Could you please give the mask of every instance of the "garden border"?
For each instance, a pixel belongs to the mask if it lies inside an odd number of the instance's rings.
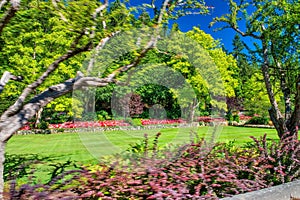
[[[236,196],[220,199],[223,200],[271,200],[269,199],[276,200],[292,200],[291,196],[292,197],[296,199],[300,198],[300,180],[296,180],[298,181],[295,181],[267,188],[256,191],[246,193],[237,195],[234,195]]]

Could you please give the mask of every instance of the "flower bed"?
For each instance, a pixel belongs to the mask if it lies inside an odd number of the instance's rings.
[[[209,123],[214,122],[225,122],[226,120],[225,118],[219,117],[202,116],[200,117],[198,117],[197,120],[199,122]]]
[[[125,120],[108,120],[104,121],[99,121],[95,122],[91,121],[85,122],[67,122],[60,124],[51,124],[50,123],[49,128],[81,128],[98,127],[108,127],[123,126],[127,126],[131,125],[123,121]]]
[[[181,119],[166,119],[162,120],[152,119],[142,119],[141,121],[143,126],[144,125],[149,125],[164,124],[173,124],[186,123],[186,121]]]
[[[123,127],[130,126],[132,125],[128,123],[123,120],[106,120],[104,121],[95,121],[97,122],[92,121],[88,121],[80,122],[82,121],[74,122],[66,122],[59,124],[49,124],[48,128],[53,129],[68,129],[81,128],[102,127]],[[161,119],[163,120],[155,119],[141,119],[141,123],[143,126],[154,125],[164,125],[183,124],[187,124],[187,121],[182,119]],[[219,117],[214,118],[209,116],[205,116],[201,117],[198,117],[196,121],[198,122],[202,122],[206,124],[214,122],[225,122],[227,121],[223,118]],[[29,123],[25,125],[19,130],[31,130],[31,127]]]

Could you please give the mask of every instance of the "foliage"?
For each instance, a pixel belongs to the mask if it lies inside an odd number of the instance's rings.
[[[221,22],[225,24],[221,29],[230,28],[243,37],[248,37],[252,39],[252,43],[244,44],[250,58],[251,64],[257,65],[262,72],[261,74],[265,84],[263,87],[268,95],[268,99],[270,103],[269,114],[272,121],[277,131],[280,138],[288,137],[293,134],[298,139],[298,126],[300,118],[300,94],[299,57],[299,19],[299,11],[300,5],[299,1],[291,0],[276,1],[260,0],[251,2],[240,0],[230,0],[228,4],[230,8],[228,13],[220,17],[215,18],[211,25],[217,22]],[[236,50],[241,49],[241,43],[237,37],[235,41]],[[239,64],[243,64],[245,60],[240,52]],[[255,94],[256,98],[262,96]],[[281,108],[280,103],[284,104]]]
[[[233,115],[233,121],[239,122],[240,120],[240,118],[238,114],[234,114],[236,115]]]
[[[244,43],[241,39],[239,35],[235,35],[233,42],[234,49],[231,53],[237,61],[237,68],[233,76],[239,83],[235,90],[236,97],[231,98],[227,98],[227,104],[230,109],[234,111],[246,110],[252,114],[258,114],[263,116],[267,116],[268,112],[269,102],[268,95],[264,83],[263,77],[260,72],[260,67],[258,63],[254,61],[247,53],[247,48]],[[280,102],[280,95],[277,93],[275,96],[277,101]]]
[[[89,168],[81,172],[80,176],[74,176],[73,181],[69,180],[66,182],[72,182],[71,194],[84,199],[98,198],[109,199],[113,198],[132,199],[147,198],[147,199],[170,198],[190,199],[194,198],[211,199],[215,199],[255,190],[295,180],[299,177],[300,167],[299,162],[300,146],[300,142],[291,138],[278,142],[268,142],[265,135],[259,139],[253,138],[254,142],[248,144],[244,147],[237,147],[232,142],[225,144],[216,144],[212,149],[202,140],[194,141],[189,144],[175,148],[168,148],[161,150],[154,148],[150,152],[147,142],[147,137],[137,150],[143,152],[140,157],[133,153],[133,159],[126,157],[129,162],[124,162],[119,158],[111,164],[101,164],[97,167]],[[26,197],[37,197],[42,194],[50,196],[60,191],[66,194],[66,190],[60,190],[54,187],[50,187],[41,185],[32,187],[26,185],[21,187]],[[157,133],[156,141],[159,135]]]
[[[4,177],[5,181],[13,180],[22,178],[28,176],[32,175],[33,167],[30,165],[39,163],[44,160],[50,158],[42,158],[35,154],[31,154],[15,155],[6,154],[5,166],[4,171]]]
[[[138,126],[142,126],[143,124],[142,125],[142,120],[139,118],[128,118],[124,120],[126,121],[125,122],[130,124],[131,125],[135,127]]]
[[[111,118],[108,113],[108,112],[104,110],[101,110],[96,112],[97,116],[97,120],[98,120],[102,121],[111,119]]]
[[[44,130],[48,129],[49,123],[44,121],[41,121],[38,125],[37,123],[37,128],[40,129]]]
[[[269,118],[261,116],[255,116],[253,117],[244,124],[254,124],[263,125],[267,125],[269,122]]]
[[[149,109],[155,105],[161,105],[164,109],[168,119],[185,118],[189,118],[190,110],[211,112],[211,107],[214,106],[220,109],[226,110],[226,104],[218,101],[216,97],[226,95],[230,97],[234,95],[234,89],[237,83],[233,78],[234,71],[237,66],[233,57],[225,53],[220,46],[218,41],[215,41],[210,35],[205,33],[197,27],[187,33],[186,34],[178,30],[174,29],[170,33],[166,35],[166,41],[162,41],[159,45],[159,50],[150,50],[141,61],[144,66],[131,71],[129,74],[119,78],[124,84],[113,88],[121,94],[125,93],[129,94],[133,92],[139,94],[145,106],[142,117],[148,117]],[[132,52],[123,56],[116,64],[122,65],[132,60],[135,54]],[[114,106],[121,103],[112,102]],[[122,98],[114,95],[113,98],[118,98]],[[214,75],[218,72],[218,78]],[[118,108],[116,112],[121,114]],[[123,117],[127,115],[122,114]],[[166,48],[172,48],[167,50]]]
[[[43,1],[35,0],[27,3],[24,2],[17,14],[11,21],[1,35],[2,48],[0,53],[1,59],[1,68],[0,72],[7,70],[15,74],[22,75],[24,80],[21,82],[11,82],[6,90],[1,94],[2,98],[19,95],[22,89],[27,85],[38,78],[46,69],[51,63],[55,59],[67,50],[71,44],[72,40],[77,37],[77,33],[70,31],[82,28],[83,18],[76,18],[71,22],[75,23],[66,25],[65,21],[59,19],[59,15],[53,5]],[[71,78],[79,68],[83,60],[84,56],[78,56],[71,60],[61,64],[59,70],[55,70],[50,78],[40,87],[36,89],[35,93],[41,92],[51,85],[59,83],[64,80]],[[58,111],[70,111],[69,101],[71,97],[65,96],[47,105]],[[89,7],[85,6],[83,8],[91,9],[89,13],[97,4],[90,2]],[[64,14],[69,16],[71,7],[66,7]],[[79,7],[81,3],[72,3],[72,6]],[[85,15],[87,11],[81,10]],[[73,10],[71,15],[75,15]]]
[[[228,112],[225,117],[226,120],[230,122],[235,121],[235,122],[239,122],[240,120],[240,118],[238,114],[234,114],[234,115],[230,112]]]

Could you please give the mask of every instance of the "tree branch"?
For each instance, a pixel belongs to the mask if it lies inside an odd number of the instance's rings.
[[[241,36],[245,37],[250,36],[256,39],[262,39],[262,36],[260,35],[256,35],[253,33],[246,33],[242,31],[237,27],[236,26],[232,26],[232,30],[233,29],[241,35]]]
[[[3,113],[1,117],[1,121],[3,121],[20,110],[22,107],[24,102],[28,95],[32,93],[38,86],[40,86],[53,71],[58,68],[59,64],[64,61],[82,52],[89,50],[91,46],[91,43],[88,43],[88,44],[80,48],[78,48],[74,50],[70,50],[62,56],[55,60],[41,76],[33,83],[29,85],[24,89],[22,93],[13,105],[8,108],[8,110]]]
[[[288,120],[293,120],[292,124],[291,122],[290,125],[290,126],[294,126],[293,125],[297,127],[297,129],[300,121],[300,75],[298,75],[298,77],[296,81],[296,93],[294,110],[292,114],[292,117]]]
[[[267,91],[269,98],[269,100],[272,106],[273,118],[277,120],[275,121],[282,121],[283,117],[281,112],[280,111],[273,91],[271,81],[270,83],[269,67],[270,65],[268,55],[268,48],[266,43],[267,42],[263,40],[263,56],[264,62],[262,66],[262,71]],[[273,119],[272,121],[274,122]],[[270,114],[271,116],[271,113]]]
[[[95,49],[95,53],[92,56],[89,62],[87,70],[87,75],[90,75],[90,71],[91,72],[95,62],[96,57],[99,55],[99,52],[106,44],[112,37],[120,32],[121,31],[116,31],[118,32],[113,33],[107,37],[102,39],[98,44]]]
[[[0,94],[1,94],[5,86],[8,82],[9,80],[22,81],[23,79],[23,77],[21,76],[16,76],[7,71],[5,71],[2,76],[0,82]]]
[[[94,21],[96,21],[97,16],[100,12],[100,16],[102,16],[102,11],[108,7],[108,0],[104,0],[104,4],[97,8],[95,11],[92,16]],[[91,38],[94,38],[95,34],[96,24],[94,27],[93,25],[92,31]],[[106,29],[106,22],[104,20],[102,21],[103,29]]]
[[[144,48],[139,53],[140,56],[139,56],[136,58],[134,60],[131,64],[124,66],[116,70],[107,77],[109,81],[112,81],[120,72],[124,72],[127,71],[132,68],[137,66],[145,55],[146,55],[148,51],[155,47],[158,39],[161,25],[163,18],[163,16],[166,11],[166,10],[169,0],[165,0],[164,2],[157,21],[158,25],[155,30],[153,35],[150,40]]]
[[[20,4],[20,0],[11,0],[11,5],[4,15],[0,20],[0,34],[1,34],[4,28],[15,15],[16,13],[19,9]],[[2,0],[1,5],[3,5],[7,2],[3,1]]]
[[[83,77],[82,73],[78,72],[76,78],[70,79],[60,84],[50,87],[43,92],[37,95],[24,105],[25,98],[36,88],[43,83],[48,76],[57,68],[60,63],[77,54],[86,50],[90,48],[91,44],[85,46],[68,52],[59,58],[50,65],[45,73],[36,81],[30,85],[25,88],[23,92],[20,96],[18,100],[1,116],[0,129],[2,134],[0,136],[0,141],[6,141],[10,138],[12,134],[24,125],[30,119],[43,107],[55,99],[74,90],[75,89],[79,89],[90,86],[103,87],[115,81],[114,79],[116,75],[120,72],[125,72],[138,65],[147,52],[155,46],[159,36],[159,30],[160,26],[158,26],[150,40],[143,50],[141,50],[139,56],[130,64],[122,67],[117,70],[105,78],[89,77]],[[168,0],[165,0],[163,9],[162,9],[159,17],[157,22],[161,23],[163,19],[163,13],[167,6]],[[109,38],[106,38],[100,46],[104,45]]]
[[[1,10],[3,6],[7,3],[7,0],[2,0],[0,3],[0,10]]]
[[[68,22],[68,21],[64,15],[60,12],[58,7],[57,2],[59,2],[59,0],[52,0],[52,3],[54,7],[59,13],[60,17],[63,21]]]

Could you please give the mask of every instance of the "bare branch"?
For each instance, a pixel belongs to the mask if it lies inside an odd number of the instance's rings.
[[[108,4],[108,0],[105,0],[103,5],[102,5],[96,9],[93,15],[94,20],[97,16],[98,14],[99,13],[103,11],[103,10],[107,8]]]
[[[59,2],[59,0],[52,0],[52,3],[55,8],[59,13],[60,17],[63,21],[68,22],[67,18],[60,12],[58,7],[57,2]]]
[[[159,24],[157,25],[161,25],[162,19],[163,21],[163,16],[166,11],[167,5],[168,7],[169,0],[165,0],[163,4],[162,8],[159,15],[157,23]]]
[[[156,40],[152,38],[151,40],[142,51],[139,52],[140,57],[139,55],[136,59],[135,57],[134,61],[131,64],[124,66],[114,71],[114,72],[107,76],[107,78],[109,82],[113,82],[114,79],[119,73],[128,71],[130,69],[135,67],[139,64],[143,57],[145,57],[145,56],[149,50],[153,48],[155,43],[156,43]]]
[[[21,81],[23,80],[22,76],[16,76],[7,71],[5,71],[2,76],[0,82],[0,94],[1,94],[5,86],[8,82],[10,80]]]
[[[96,57],[99,55],[99,52],[106,44],[112,37],[120,32],[121,31],[116,31],[118,32],[113,33],[107,37],[102,39],[98,44],[95,49],[95,53],[92,56],[89,62],[89,64],[87,70],[87,74],[89,75],[94,65]]]
[[[166,9],[168,5],[169,0],[165,0],[164,2],[157,21],[158,25],[155,30],[153,35],[150,40],[147,44],[139,53],[140,56],[139,56],[136,58],[134,60],[131,64],[124,66],[114,71],[114,72],[107,76],[107,78],[111,81],[121,72],[125,72],[132,68],[136,67],[140,62],[145,55],[146,55],[148,51],[154,48],[157,42],[161,28],[161,24],[163,19],[163,16],[166,11]]]
[[[32,99],[25,105],[15,114],[7,118],[7,120],[0,123],[0,128],[2,131],[0,137],[0,141],[6,141],[10,138],[12,134],[27,123],[29,119],[35,116],[36,113],[43,107],[55,99],[73,91],[75,89],[80,89],[84,87],[104,87],[109,83],[108,79],[103,78],[87,77],[82,77],[82,73],[78,72],[76,78],[70,79],[63,83],[52,86],[47,89],[43,92],[36,96]],[[7,132],[2,130],[2,127],[8,127]]]
[[[0,10],[1,10],[3,6],[7,3],[7,0],[2,0],[0,3]]]
[[[292,114],[292,117],[288,120],[293,120],[294,122],[290,124],[295,125],[298,127],[300,120],[300,75],[298,75],[296,82],[296,93],[294,110]]]
[[[11,5],[4,15],[0,20],[0,34],[1,34],[4,28],[15,15],[16,13],[19,9],[20,4],[20,0],[11,0]],[[3,2],[2,0],[1,5]]]
[[[100,12],[100,16],[103,16],[102,11],[108,7],[108,0],[104,0],[104,4],[97,8],[93,14],[93,16],[92,16],[94,21],[96,21],[97,16]],[[93,38],[95,37],[95,32],[96,26],[93,26],[93,29],[90,37]],[[102,21],[103,29],[106,29],[106,22],[104,20]]]
[[[244,37],[249,36],[250,36],[256,39],[262,39],[262,36],[261,35],[257,35],[253,33],[246,33],[240,30],[238,27],[234,26],[231,25],[232,30],[233,29],[237,32],[242,36]]]

